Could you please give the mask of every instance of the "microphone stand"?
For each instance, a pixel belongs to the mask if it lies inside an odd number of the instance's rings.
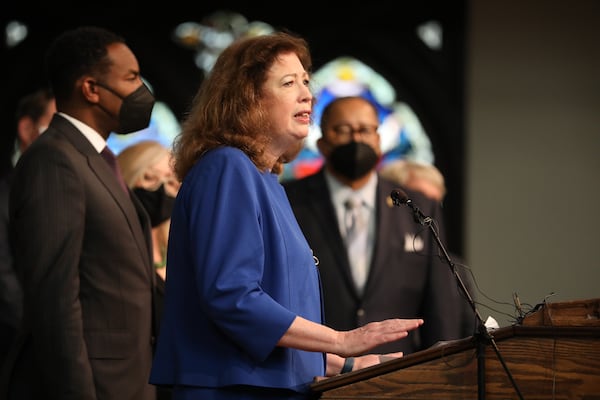
[[[478,364],[477,366],[478,400],[484,400],[485,396],[485,347],[486,343],[490,344],[495,352],[512,385],[520,400],[524,400],[516,382],[513,377],[501,354],[493,337],[488,331],[475,303],[463,281],[457,271],[455,266],[441,241],[439,236],[433,225],[433,219],[423,214],[412,202],[406,195],[398,189],[393,191],[391,197],[395,206],[399,206],[405,203],[412,211],[415,222],[428,227],[453,274],[458,284],[459,288],[465,296],[476,317],[478,326],[478,333],[475,335],[477,339],[476,347]]]

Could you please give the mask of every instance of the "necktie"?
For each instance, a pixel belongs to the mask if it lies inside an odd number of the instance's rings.
[[[367,279],[368,265],[367,243],[368,231],[368,226],[363,201],[358,197],[352,196],[344,203],[345,209],[346,242],[349,259],[351,265],[354,281],[359,292],[362,292]]]
[[[119,182],[121,187],[127,195],[129,193],[127,187],[123,178],[120,171],[116,158],[113,152],[112,152],[107,145],[100,153],[102,156],[112,169],[115,176]]]

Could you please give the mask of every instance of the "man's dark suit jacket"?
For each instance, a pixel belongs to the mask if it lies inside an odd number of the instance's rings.
[[[426,348],[440,340],[460,338],[460,300],[457,284],[448,265],[441,261],[435,239],[427,227],[416,223],[409,208],[404,206],[400,208],[392,204],[390,193],[398,186],[382,178],[378,179],[376,206],[376,234],[372,261],[363,297],[359,296],[353,283],[348,257],[324,174],[323,169],[315,174],[298,180],[287,181],[283,183],[297,219],[319,263],[323,294],[326,324],[337,330],[351,330],[369,322],[392,318],[424,318],[424,325],[404,339],[373,349],[373,353],[402,351],[407,354]],[[404,190],[425,215],[433,218],[443,240],[444,234],[441,210],[438,204],[415,192]]]
[[[109,165],[82,134],[68,121],[57,113],[46,132],[28,148],[17,164],[10,194],[10,218],[11,240],[16,270],[24,290],[24,318],[23,325],[2,375],[3,389],[10,393],[0,393],[2,399],[98,399],[141,400],[154,399],[156,390],[148,383],[153,351],[153,301],[155,286],[155,273],[152,266],[149,218],[139,202],[123,191]]]
[[[5,358],[12,344],[22,312],[22,291],[15,272],[9,244],[8,211],[8,203],[12,170],[0,179],[0,367],[4,362]]]

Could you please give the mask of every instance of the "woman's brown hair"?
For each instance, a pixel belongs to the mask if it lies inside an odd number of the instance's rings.
[[[282,172],[282,162],[278,161],[275,166],[269,165],[263,156],[265,147],[270,139],[268,131],[268,112],[263,103],[263,85],[267,78],[267,72],[281,54],[290,53],[296,54],[306,71],[310,71],[312,61],[306,41],[299,37],[283,31],[272,34],[239,39],[224,50],[218,58],[212,70],[204,80],[194,98],[190,110],[182,124],[182,130],[175,140],[173,146],[174,168],[178,178],[182,181],[194,164],[205,152],[220,146],[232,146],[243,150],[260,170],[270,169],[275,173]]]

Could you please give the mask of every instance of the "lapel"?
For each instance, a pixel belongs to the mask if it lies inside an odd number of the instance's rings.
[[[378,176],[376,200],[376,231],[373,246],[373,254],[370,266],[369,276],[365,288],[365,295],[371,290],[370,283],[375,282],[380,279],[385,279],[385,275],[388,267],[383,260],[388,260],[387,254],[393,247],[389,242],[393,240],[398,240],[398,236],[403,234],[406,230],[405,220],[407,219],[400,214],[403,211],[394,206],[390,196],[391,192],[396,186],[391,182]],[[395,263],[400,263],[403,255],[401,251],[394,251],[393,258]]]
[[[91,171],[95,174],[101,184],[105,186],[111,194],[126,219],[143,261],[148,267],[148,272],[153,274],[151,259],[151,244],[149,226],[146,215],[138,201],[134,202],[131,197],[133,194],[129,190],[129,196],[123,191],[111,168],[101,155],[97,152],[90,142],[69,121],[57,114],[56,114],[51,124],[57,128],[73,146],[80,153],[86,158]]]

